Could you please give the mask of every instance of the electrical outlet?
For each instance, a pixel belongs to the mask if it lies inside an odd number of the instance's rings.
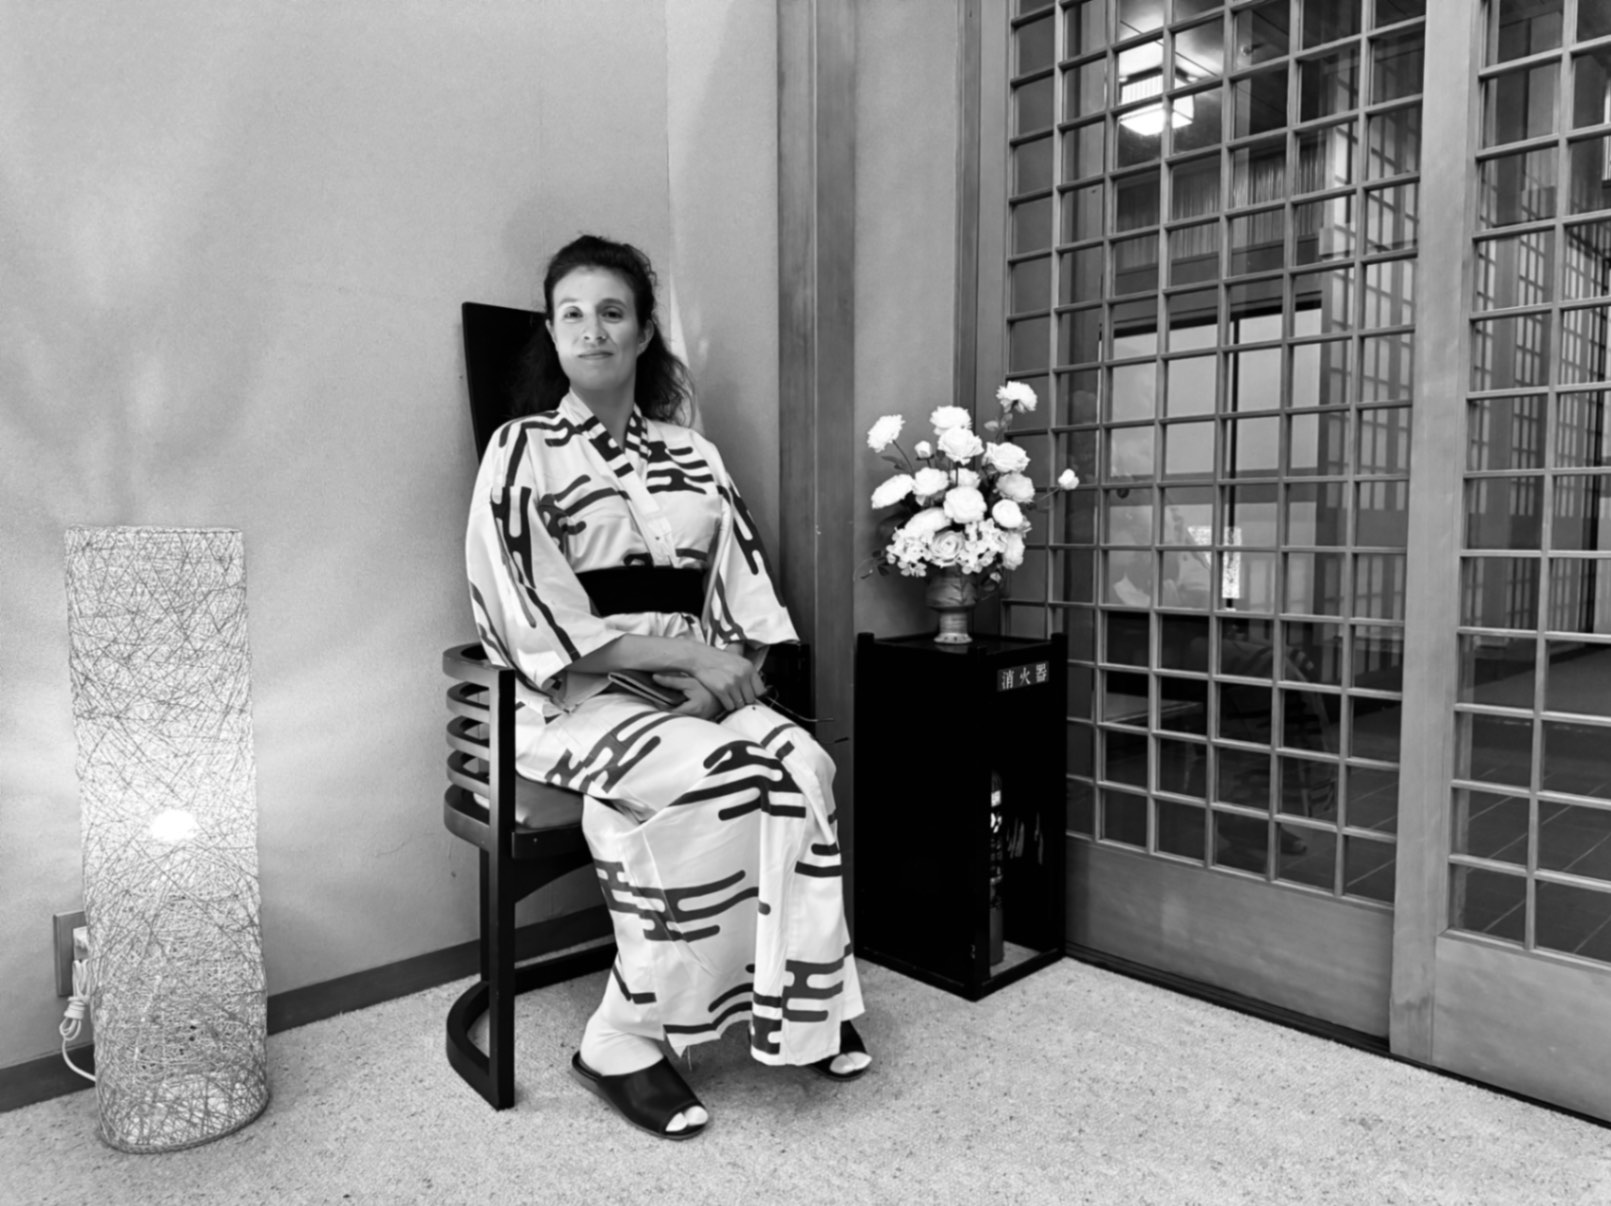
[[[68,997],[72,995],[73,985],[72,965],[75,958],[85,958],[87,951],[87,936],[86,917],[83,911],[53,914],[53,931],[56,992],[58,997]],[[84,951],[75,954],[75,946],[82,939]]]

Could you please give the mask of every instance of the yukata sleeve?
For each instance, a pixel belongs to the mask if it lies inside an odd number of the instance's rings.
[[[559,677],[568,665],[621,635],[592,613],[590,601],[556,539],[542,521],[544,493],[530,442],[543,436],[527,422],[515,420],[496,431],[479,469],[466,533],[466,562],[472,608],[477,628],[490,659],[514,669],[531,689],[554,695],[563,684]]]
[[[703,622],[712,642],[722,646],[741,644],[752,653],[771,645],[799,639],[775,584],[755,524],[714,446],[702,439],[700,449],[711,466],[721,504],[717,532],[707,575]]]

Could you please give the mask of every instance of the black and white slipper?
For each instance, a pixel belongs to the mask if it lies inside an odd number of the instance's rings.
[[[648,1067],[624,1075],[606,1075],[596,1072],[584,1063],[578,1050],[572,1057],[572,1073],[579,1082],[606,1102],[630,1124],[658,1138],[670,1140],[687,1140],[700,1135],[709,1123],[691,1125],[680,1131],[670,1133],[665,1129],[677,1114],[702,1104],[670,1062],[663,1058]]]
[[[871,1063],[847,1072],[836,1072],[831,1068],[836,1055],[814,1062],[809,1067],[832,1080],[839,1081],[853,1080],[861,1076],[870,1068]],[[851,1022],[845,1020],[841,1025],[841,1048],[838,1054],[867,1053],[866,1045]]]

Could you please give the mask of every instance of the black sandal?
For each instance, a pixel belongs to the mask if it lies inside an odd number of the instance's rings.
[[[608,1104],[630,1124],[658,1138],[673,1140],[691,1139],[703,1132],[709,1122],[688,1126],[682,1131],[668,1132],[665,1128],[677,1114],[702,1104],[670,1062],[663,1058],[646,1068],[622,1075],[606,1075],[595,1072],[584,1063],[578,1050],[573,1056],[572,1072],[578,1081]]]
[[[847,1072],[834,1072],[831,1066],[837,1055],[858,1053],[867,1054],[866,1046],[851,1021],[844,1021],[841,1025],[841,1038],[840,1051],[836,1054],[808,1065],[814,1070],[834,1081],[849,1081],[860,1077],[871,1067],[871,1063]]]

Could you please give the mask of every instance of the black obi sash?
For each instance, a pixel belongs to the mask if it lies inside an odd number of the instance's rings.
[[[704,598],[704,570],[682,569],[649,565],[645,566],[627,566],[577,573],[578,578],[600,616],[628,613],[682,613],[697,617],[702,613]]]

